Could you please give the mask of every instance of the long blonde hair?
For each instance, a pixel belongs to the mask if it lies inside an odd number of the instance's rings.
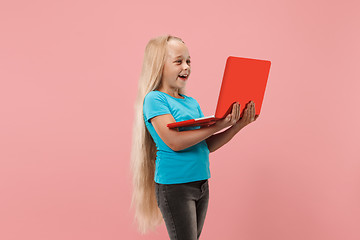
[[[172,39],[178,40],[184,43],[180,38],[168,34],[151,39],[146,46],[144,56],[142,68],[138,84],[138,91],[136,101],[133,108],[135,112],[132,138],[131,161],[131,167],[133,188],[131,206],[135,208],[135,220],[138,225],[138,229],[140,233],[144,234],[149,230],[153,230],[159,225],[163,223],[163,219],[159,208],[156,201],[154,175],[155,170],[156,146],[152,138],[145,125],[143,114],[143,102],[146,94],[159,88],[161,83],[163,70],[166,59],[168,41]],[[179,94],[184,94],[186,89],[179,89]]]

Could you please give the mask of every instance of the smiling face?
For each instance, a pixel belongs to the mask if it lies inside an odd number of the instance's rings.
[[[191,72],[190,61],[190,57],[186,45],[180,41],[171,39],[168,43],[167,48],[167,54],[163,71],[162,79],[160,90],[166,92],[175,97],[179,96],[178,93],[178,89],[185,87],[188,78]],[[187,75],[187,77],[182,79],[179,75]]]

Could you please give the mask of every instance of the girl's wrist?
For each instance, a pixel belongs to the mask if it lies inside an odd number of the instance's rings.
[[[222,129],[221,126],[220,126],[215,123],[216,124],[214,124],[210,127],[214,127],[213,128],[215,132],[215,133],[221,130]]]
[[[244,126],[238,122],[236,124],[231,127],[236,133],[240,131]]]

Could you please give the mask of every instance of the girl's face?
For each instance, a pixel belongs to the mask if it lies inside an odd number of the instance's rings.
[[[191,72],[190,62],[190,58],[187,47],[186,48],[185,44],[177,40],[169,40],[167,48],[167,55],[163,71],[162,82],[162,88],[172,91],[185,87],[188,78]],[[186,77],[178,77],[180,76],[187,75]]]

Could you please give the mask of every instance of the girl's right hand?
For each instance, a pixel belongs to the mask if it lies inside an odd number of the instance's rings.
[[[234,105],[233,103],[233,108],[231,113],[227,115],[224,119],[218,120],[215,125],[219,127],[221,129],[231,126],[237,123],[240,118],[240,105],[237,101]]]

